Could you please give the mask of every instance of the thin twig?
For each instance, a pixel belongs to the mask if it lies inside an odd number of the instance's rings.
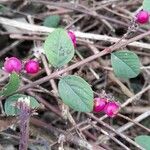
[[[37,25],[33,25],[31,24],[18,21],[12,19],[8,19],[3,17],[0,17],[0,24],[8,25],[14,27],[24,30],[26,30],[34,32],[44,32],[49,33],[55,30],[53,29],[55,28],[50,28],[42,26]],[[115,43],[119,41],[121,39],[113,37],[112,37],[105,35],[101,35],[89,33],[85,33],[77,31],[75,32],[74,32],[77,37],[86,39],[97,40],[111,42]],[[137,42],[133,42],[131,43],[127,43],[127,45],[148,49],[150,48],[150,44],[146,43]],[[122,40],[123,42],[127,42],[129,40]]]
[[[135,122],[139,122],[150,116],[150,111],[148,111],[144,113],[132,120]],[[126,124],[125,124],[121,127],[116,130],[119,132],[124,132],[125,131],[134,125],[136,123],[130,122]]]
[[[150,90],[150,85],[149,85],[143,89],[138,93],[125,101],[121,106],[121,107],[125,107],[126,106],[132,102],[137,98],[147,91]]]
[[[98,126],[96,125],[93,126],[100,131],[105,135],[107,136],[119,145],[121,146],[126,150],[130,150],[130,149],[116,138],[109,133]]]
[[[136,147],[142,150],[144,150],[140,145],[135,142],[125,135],[117,131],[112,127],[107,124],[101,120],[100,120],[92,114],[88,113],[86,113],[88,116],[95,120],[99,123],[101,124],[110,130],[124,139]]]
[[[14,42],[5,48],[0,51],[0,56],[2,56],[12,49],[14,48],[23,42],[22,40],[18,40]]]

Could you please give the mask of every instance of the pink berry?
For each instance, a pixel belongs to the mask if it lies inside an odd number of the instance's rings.
[[[68,34],[71,39],[73,43],[74,47],[76,47],[76,36],[75,35],[72,31],[68,31]]]
[[[14,57],[9,57],[11,58],[6,58],[4,64],[4,70],[9,73],[15,72],[19,73],[21,71],[22,67],[22,63],[21,62],[18,58]]]
[[[108,116],[113,118],[114,117],[117,115],[120,109],[120,107],[119,103],[111,101],[107,103],[104,109],[104,111]]]
[[[149,13],[146,11],[142,10],[139,12],[138,13],[136,16],[136,21],[141,24],[144,24],[149,22]]]
[[[93,111],[95,112],[99,112],[103,111],[107,103],[107,99],[103,98],[95,98],[94,100],[94,104]]]
[[[39,66],[39,62],[34,60],[30,60],[26,62],[25,65],[25,69],[27,73],[31,74],[35,74],[39,71],[40,67]]]

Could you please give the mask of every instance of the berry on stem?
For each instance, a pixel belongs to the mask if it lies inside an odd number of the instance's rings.
[[[6,58],[4,64],[4,70],[9,73],[15,72],[19,73],[21,71],[22,67],[22,63],[21,62],[18,58],[14,57],[9,57],[11,58]]]
[[[94,104],[93,111],[95,112],[99,112],[103,111],[107,103],[107,99],[103,98],[95,98],[94,100]]]
[[[142,10],[141,11],[140,10],[136,16],[136,22],[141,24],[145,24],[149,22],[149,12]]]
[[[39,69],[40,69],[39,64],[39,62],[34,60],[28,60],[25,64],[25,68],[26,72],[30,74],[34,74],[38,73]]]
[[[71,39],[74,46],[75,48],[76,46],[76,38],[75,34],[71,31],[68,31],[68,34]]]
[[[104,109],[104,111],[108,116],[112,118],[116,116],[118,113],[120,109],[120,104],[117,102],[111,101],[107,103]]]

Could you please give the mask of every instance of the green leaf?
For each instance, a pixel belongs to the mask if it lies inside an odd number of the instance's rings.
[[[60,22],[60,16],[58,15],[51,15],[53,16],[49,16],[44,19],[43,25],[47,27],[54,27],[54,28],[58,27],[58,26]]]
[[[135,139],[136,143],[137,143],[141,146],[146,150],[150,150],[150,136],[146,135],[140,135],[142,136],[137,136]]]
[[[127,78],[133,78],[137,76],[140,72],[140,62],[138,56],[134,53],[130,51],[126,50],[122,51],[118,51],[113,53],[111,53],[111,63],[115,73],[118,77]]]
[[[0,4],[0,13],[3,13],[8,10],[4,5]]]
[[[150,0],[143,0],[143,2],[142,6],[144,10],[149,11],[150,11]]]
[[[78,76],[73,75],[69,75],[60,79],[58,86],[59,95],[65,104],[69,106],[73,109],[77,111],[84,112],[88,112],[92,111],[93,107],[93,92],[90,86],[85,80]]]
[[[53,31],[47,38],[44,44],[44,50],[48,60],[51,65],[55,67],[61,67],[66,64],[73,58],[74,54],[74,47],[72,42],[66,31],[63,29],[57,29]]]
[[[40,104],[38,103],[36,99],[30,96],[25,95],[21,94],[17,94],[13,95],[9,97],[8,96],[8,100],[7,98],[4,105],[5,111],[5,112],[7,115],[11,115],[12,116],[17,115],[19,114],[19,110],[16,106],[16,104],[18,101],[19,100],[24,101],[28,104],[29,104],[32,109],[34,109],[38,107],[39,107]]]
[[[4,87],[3,88],[0,92],[0,96],[8,96],[12,94],[17,91],[17,90],[19,87],[20,83],[20,79],[18,74],[14,73],[13,72],[10,76],[9,83]]]

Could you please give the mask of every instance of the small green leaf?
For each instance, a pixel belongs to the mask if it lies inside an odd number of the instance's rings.
[[[30,96],[25,95],[21,94],[16,94],[11,96],[7,98],[9,99],[6,99],[4,106],[5,110],[5,112],[7,115],[11,115],[12,116],[17,115],[19,114],[19,110],[16,106],[16,104],[18,101],[19,100],[23,101],[23,99],[26,103],[30,103],[29,104],[32,109],[38,108],[36,107],[39,107],[40,104],[38,103],[36,99]]]
[[[137,143],[141,146],[146,150],[150,150],[150,136],[146,135],[140,135],[142,136],[137,136],[135,139],[136,143]]]
[[[18,87],[19,89],[20,82],[20,78],[18,74],[14,73],[13,72],[10,76],[9,83],[4,87],[3,88],[0,92],[0,96],[8,96],[12,94],[17,91]]]
[[[90,86],[85,80],[80,77],[73,75],[69,75],[60,79],[58,86],[58,88],[59,94],[64,103],[69,106],[73,109],[77,111],[84,112],[88,112],[92,111],[93,107],[93,92]]]
[[[0,4],[0,13],[3,13],[8,10],[4,5]]]
[[[74,54],[74,47],[72,42],[67,33],[64,29],[57,29],[51,33],[47,38],[44,44],[44,50],[48,60],[51,65],[55,67],[61,67],[66,64],[73,58]]]
[[[143,5],[142,3],[143,10],[149,11],[150,13],[150,0],[143,0]]]
[[[53,16],[49,16],[44,19],[43,25],[47,27],[54,27],[54,28],[58,27],[60,20],[60,16],[58,15],[51,15]]]
[[[126,50],[122,51],[118,51],[113,53],[111,53],[111,63],[115,73],[118,77],[127,78],[133,78],[137,76],[140,72],[140,62],[138,56],[134,53],[130,51]]]

